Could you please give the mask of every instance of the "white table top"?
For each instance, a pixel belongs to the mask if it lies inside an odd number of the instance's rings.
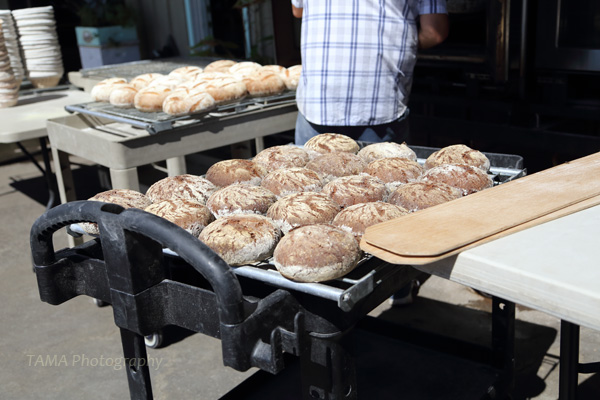
[[[507,236],[466,251],[456,256],[417,268],[522,305],[536,309],[570,322],[600,331],[600,206],[596,206],[568,216]]]
[[[0,109],[0,120],[3,122],[0,125],[0,143],[12,143],[46,136],[46,123],[47,119],[59,117],[69,114],[63,109],[67,105],[88,102],[92,101],[90,94],[77,90],[59,90],[55,91],[49,91],[20,97],[18,104],[12,107]]]

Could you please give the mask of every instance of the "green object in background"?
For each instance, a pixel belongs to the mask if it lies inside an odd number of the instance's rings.
[[[91,27],[79,26],[75,28],[76,30],[77,41],[79,46],[105,46],[109,45],[117,46],[137,42],[137,31],[135,27],[116,26],[96,27]]]

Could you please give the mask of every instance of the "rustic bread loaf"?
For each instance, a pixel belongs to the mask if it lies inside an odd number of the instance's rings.
[[[359,241],[364,234],[367,227],[408,214],[407,210],[399,206],[393,204],[381,202],[368,202],[355,204],[346,208],[336,215],[332,223],[340,228],[353,234]]]
[[[246,85],[240,80],[232,76],[225,75],[218,77],[212,77],[208,78],[205,76],[197,78],[191,87],[193,89],[204,91],[210,94],[215,100],[217,104],[224,104],[239,100],[246,96],[247,92]]]
[[[309,159],[308,153],[303,149],[299,147],[291,145],[281,145],[267,148],[261,151],[254,157],[253,161],[263,167],[269,172],[282,168],[303,167],[308,163]]]
[[[127,80],[123,78],[116,77],[114,78],[108,78],[101,81],[95,84],[90,93],[94,101],[99,102],[109,102],[111,92],[116,88],[121,85],[127,85]]]
[[[134,105],[137,110],[144,112],[162,112],[162,105],[167,96],[172,92],[172,88],[165,86],[156,86],[150,85],[138,91],[134,98]]]
[[[345,135],[334,133],[323,133],[310,138],[304,145],[304,147],[312,158],[322,154],[337,152],[343,152],[356,154],[359,150],[359,145],[355,140]]]
[[[216,107],[216,103],[213,97],[208,93],[201,90],[196,90],[185,87],[178,87],[169,94],[165,99],[163,103],[163,111],[169,115],[178,116],[189,115],[208,111],[213,109]]]
[[[334,279],[344,276],[353,270],[359,262],[361,255],[358,243],[350,233],[332,225],[321,224],[319,225],[309,225],[298,228],[290,232],[281,239],[274,252],[273,263],[282,276],[294,281],[303,282],[320,282]]]
[[[161,217],[175,224],[184,229],[197,238],[200,233],[208,224],[214,220],[214,217],[206,206],[196,201],[175,198],[170,200],[163,200],[152,204],[145,208],[145,211]]]
[[[163,74],[157,73],[145,73],[137,76],[132,79],[129,83],[135,87],[138,91],[147,86],[153,81],[164,76]]]
[[[111,91],[109,98],[109,102],[113,105],[122,108],[134,108],[134,98],[138,91],[133,85],[129,84],[124,85],[119,85]]]
[[[182,81],[192,80],[199,74],[203,72],[203,68],[196,66],[183,66],[185,67],[180,67],[173,70],[167,75],[178,78]]]
[[[326,184],[323,188],[322,193],[326,194],[342,208],[345,208],[354,204],[381,201],[385,201],[388,195],[388,191],[385,185],[381,180],[365,174],[352,176],[340,177]]]
[[[296,65],[289,67],[284,71],[280,74],[288,90],[296,90],[299,82],[301,73],[302,67],[301,65]]]
[[[462,192],[461,190],[442,183],[418,181],[405,184],[398,187],[391,193],[388,199],[389,203],[397,205],[411,212],[420,210],[462,197]]]
[[[424,167],[428,169],[444,164],[464,164],[473,166],[481,169],[485,171],[488,171],[490,167],[490,161],[484,154],[465,145],[458,144],[445,147],[433,153],[427,158]]]
[[[199,176],[187,174],[172,176],[161,179],[150,186],[146,192],[146,196],[153,202],[158,202],[164,200],[179,199],[195,201],[204,204],[213,192],[219,189],[213,183],[206,179]]]
[[[250,160],[240,159],[230,159],[217,162],[210,167],[209,168],[205,176],[210,181],[217,186],[224,187],[236,183],[244,183],[252,185],[260,185],[263,176],[265,172],[259,165]]]
[[[303,192],[285,196],[274,203],[267,212],[267,216],[271,218],[281,230],[284,234],[295,228],[305,225],[324,223],[330,223],[340,210],[340,207],[325,194],[314,192]]]
[[[137,191],[126,189],[113,189],[104,191],[97,194],[88,199],[88,201],[94,201],[110,203],[119,205],[125,208],[134,208],[143,209],[152,204],[152,201],[145,195]],[[91,223],[85,222],[78,225],[87,233],[91,235],[98,235],[99,233],[98,227],[96,223]]]
[[[256,97],[277,95],[286,90],[285,83],[278,73],[267,69],[267,70],[261,68],[256,72],[244,78],[243,81],[250,96]]]
[[[339,177],[355,175],[360,174],[368,166],[361,158],[354,154],[342,152],[334,152],[321,155],[313,159],[306,164],[306,168],[310,169],[320,174],[324,181],[328,182]]]
[[[367,164],[379,159],[388,158],[403,158],[415,161],[417,160],[416,153],[404,143],[400,144],[392,142],[383,142],[381,143],[375,143],[368,145],[360,150],[358,154]]]
[[[269,190],[279,198],[284,197],[291,194],[305,192],[318,192],[322,190],[323,183],[318,173],[307,168],[299,167],[287,168],[275,170],[266,175],[261,182],[261,186]]]
[[[220,218],[228,215],[239,214],[259,214],[264,215],[272,204],[276,201],[276,196],[269,190],[259,186],[244,184],[234,184],[218,190],[209,197],[206,204],[209,209],[216,218]]]
[[[493,181],[489,175],[482,169],[468,165],[452,164],[442,164],[431,168],[422,175],[421,180],[428,182],[440,182],[461,189],[464,195],[468,195],[493,186]]]
[[[220,218],[208,225],[199,235],[199,239],[219,255],[224,261],[233,266],[237,266],[260,261],[270,258],[281,236],[281,232],[270,219],[262,215],[248,214],[233,215]]]
[[[212,72],[219,72],[228,73],[231,67],[237,63],[236,61],[230,60],[217,60],[210,63],[204,68],[203,72],[207,73]]]
[[[262,66],[258,63],[249,61],[243,61],[232,65],[229,69],[229,73],[233,75],[238,79],[242,80],[257,72]]]
[[[417,162],[406,158],[383,158],[370,162],[363,172],[369,175],[378,178],[385,183],[390,190],[402,184],[418,180],[424,172],[424,168]]]

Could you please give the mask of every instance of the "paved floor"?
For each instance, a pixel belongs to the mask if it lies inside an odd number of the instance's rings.
[[[79,297],[59,306],[51,306],[40,301],[35,276],[32,272],[29,245],[29,230],[33,222],[44,212],[47,196],[41,174],[27,161],[0,164],[0,303],[0,399],[128,399],[127,379],[124,371],[118,363],[121,356],[119,333],[114,324],[111,307],[96,307],[90,298]],[[154,394],[156,399],[219,399],[253,374],[255,370],[241,373],[222,366],[220,341],[205,336],[193,335],[162,349],[149,350]],[[384,303],[370,314],[380,319],[477,342],[488,337],[490,300],[465,287],[437,278],[431,278],[423,286],[419,296],[413,305],[395,310]],[[517,377],[514,399],[557,399],[558,389],[559,321],[545,314],[518,306],[516,335]],[[600,333],[581,329],[581,362],[600,362]],[[97,187],[98,169],[84,164],[74,178],[82,184],[78,196],[86,199]],[[579,399],[600,399],[600,374],[580,375]],[[407,398],[416,399],[426,398],[427,388],[408,380],[405,384],[404,398],[399,391],[378,396],[383,399]],[[430,352],[413,348],[412,352],[401,353],[404,365],[417,366]],[[55,240],[57,248],[66,246],[66,235],[58,234]],[[457,362],[448,367],[458,371],[465,364]],[[293,398],[288,389],[277,398]]]

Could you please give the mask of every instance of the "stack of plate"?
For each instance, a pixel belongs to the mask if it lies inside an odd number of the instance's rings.
[[[16,105],[18,101],[19,84],[15,78],[12,70],[8,53],[6,48],[2,29],[0,29],[0,108],[8,107]]]
[[[28,77],[34,87],[52,87],[57,85],[63,75],[64,70],[61,51],[56,30],[56,23],[52,6],[22,9],[11,11],[17,27]]]
[[[25,73],[21,56],[17,32],[12,15],[11,10],[0,10],[0,21],[2,24],[2,29],[4,36],[5,44],[10,61],[11,66],[16,79],[19,83],[24,79]]]

